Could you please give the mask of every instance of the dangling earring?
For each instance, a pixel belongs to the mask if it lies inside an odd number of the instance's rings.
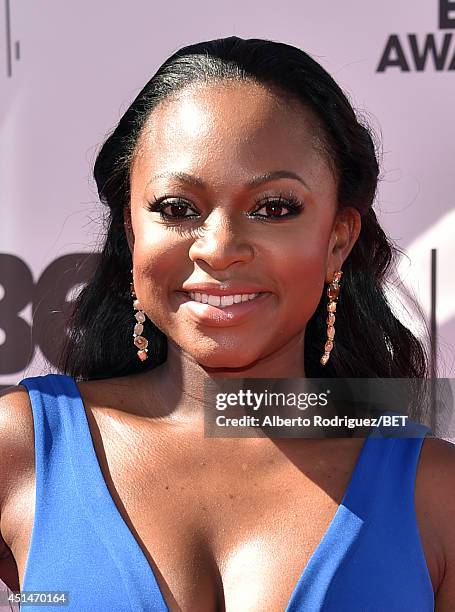
[[[335,318],[336,306],[340,288],[339,283],[343,274],[341,270],[335,272],[332,280],[327,290],[327,295],[329,299],[327,306],[327,317],[326,321],[327,325],[327,339],[324,348],[324,353],[320,359],[320,363],[325,366],[329,359],[331,350],[333,349],[335,330],[334,326]]]
[[[147,356],[148,350],[148,340],[141,335],[144,329],[143,324],[146,319],[146,317],[142,307],[136,295],[133,282],[131,282],[130,287],[133,300],[133,307],[136,312],[135,317],[136,321],[133,332],[134,344],[139,350],[137,352],[138,357],[141,361],[145,361],[149,357]],[[133,270],[131,270],[131,274],[133,274]]]

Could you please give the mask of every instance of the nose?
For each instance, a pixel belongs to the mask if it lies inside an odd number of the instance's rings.
[[[241,262],[246,263],[252,260],[254,256],[254,249],[247,239],[245,229],[240,227],[241,222],[236,224],[225,211],[215,208],[202,227],[198,228],[196,237],[189,250],[189,256],[192,261],[200,263],[204,262],[214,269],[219,270],[224,269],[235,263]]]

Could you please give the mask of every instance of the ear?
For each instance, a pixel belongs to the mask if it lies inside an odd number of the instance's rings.
[[[361,228],[361,216],[358,210],[352,207],[346,207],[337,212],[333,225],[330,237],[327,261],[326,282],[331,283],[335,271],[340,270],[343,264],[353,247],[359,236]]]
[[[124,207],[124,228],[129,248],[131,254],[133,254],[134,246],[134,235],[132,227],[131,215],[131,211],[129,207]]]

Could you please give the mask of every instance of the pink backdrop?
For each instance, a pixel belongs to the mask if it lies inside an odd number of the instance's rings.
[[[455,126],[453,119],[455,96],[455,3],[448,0],[386,0],[362,3],[355,0],[333,3],[285,0],[273,6],[262,1],[218,3],[195,0],[189,3],[135,1],[131,2],[36,0],[32,3],[5,0],[0,55],[0,199],[0,385],[13,384],[25,376],[43,373],[50,367],[45,356],[52,356],[53,336],[60,334],[62,302],[70,299],[83,279],[64,272],[96,245],[101,214],[90,170],[99,145],[143,85],[166,58],[183,44],[230,35],[265,38],[291,43],[310,53],[330,72],[349,95],[353,103],[379,133],[383,142],[382,176],[377,207],[384,228],[410,258],[401,260],[402,279],[416,294],[429,319],[430,313],[430,251],[437,248],[437,323],[439,354],[438,376],[454,376],[455,336],[455,276],[452,270],[454,258]],[[403,322],[421,334],[411,313],[389,292]],[[30,334],[33,307],[35,330]]]

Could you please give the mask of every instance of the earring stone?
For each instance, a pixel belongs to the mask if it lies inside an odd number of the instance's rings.
[[[334,326],[336,317],[335,318],[338,296],[339,298],[340,287],[339,283],[344,273],[340,270],[335,272],[332,280],[327,289],[327,296],[329,300],[327,306],[327,317],[326,321],[327,325],[327,339],[324,346],[324,352],[320,360],[321,365],[325,366],[330,358],[330,354],[334,346],[335,328]]]
[[[146,316],[142,306],[137,298],[134,288],[134,283],[132,282],[130,286],[131,295],[133,299],[133,307],[136,312],[134,316],[136,321],[133,331],[133,341],[135,346],[139,349],[137,352],[138,357],[141,361],[145,361],[148,357],[148,341],[142,334],[144,330],[144,323],[146,319]]]

